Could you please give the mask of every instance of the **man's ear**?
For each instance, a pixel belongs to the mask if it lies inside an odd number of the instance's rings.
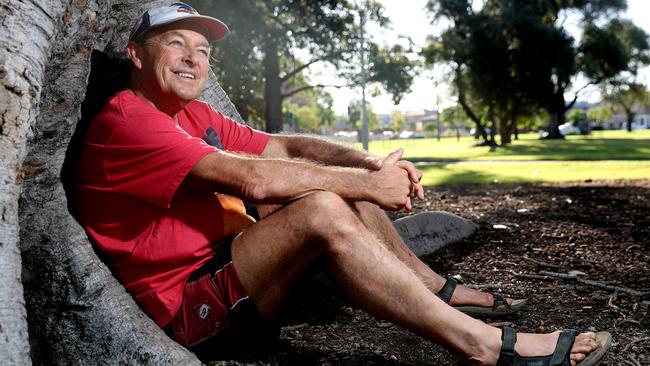
[[[142,59],[143,47],[137,43],[132,41],[128,43],[127,47],[127,51],[130,59],[132,63],[136,69],[142,69],[143,63]]]

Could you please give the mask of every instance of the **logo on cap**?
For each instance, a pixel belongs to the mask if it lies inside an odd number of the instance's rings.
[[[171,6],[175,6],[178,7],[177,12],[184,13],[194,14],[198,14],[198,12],[189,5],[187,4],[178,2],[171,5]]]

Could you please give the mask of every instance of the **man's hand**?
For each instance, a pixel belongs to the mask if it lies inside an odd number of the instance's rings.
[[[373,190],[374,199],[370,200],[384,209],[394,211],[404,209],[408,211],[412,210],[411,197],[418,195],[418,189],[413,183],[407,166],[402,167],[406,162],[399,162],[403,153],[403,149],[399,149],[390,154],[383,160],[382,169],[370,173],[375,187]],[[414,179],[419,179],[417,172],[413,167],[412,172]]]
[[[420,181],[423,175],[421,171],[417,170],[413,164],[408,161],[401,160],[397,162],[397,166],[407,171],[412,184],[411,185],[411,191],[410,198],[417,198],[424,201],[424,191]]]
[[[403,160],[399,160],[403,154],[403,149],[401,148],[396,151],[388,156],[384,162],[389,161],[397,166],[407,171],[411,184],[409,198],[417,198],[423,201],[424,197],[424,191],[420,181],[422,177],[422,172],[416,169],[412,162]],[[393,158],[398,155],[400,157],[393,163],[393,160],[388,158]],[[412,206],[406,209],[410,211],[413,208],[409,199],[409,206]]]

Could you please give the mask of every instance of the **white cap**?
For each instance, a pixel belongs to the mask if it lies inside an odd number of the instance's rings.
[[[204,25],[209,31],[209,42],[217,41],[227,36],[230,32],[227,26],[218,19],[207,16],[201,16],[194,8],[184,3],[178,2],[171,5],[155,8],[145,11],[132,28],[129,38],[130,42],[136,40],[149,31],[158,27],[182,20],[190,19]]]

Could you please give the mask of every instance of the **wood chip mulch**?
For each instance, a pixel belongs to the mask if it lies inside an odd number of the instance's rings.
[[[445,276],[459,275],[465,283],[490,292],[528,299],[527,307],[520,313],[506,318],[484,320],[497,326],[508,325],[525,332],[548,332],[568,328],[583,330],[606,330],[613,334],[613,346],[603,365],[650,365],[650,179],[629,181],[593,181],[556,184],[532,184],[428,187],[425,202],[417,202],[414,212],[429,210],[447,211],[469,219],[480,225],[478,232],[470,238],[423,258],[435,271]],[[457,362],[449,352],[388,322],[376,319],[352,307],[328,285],[304,289],[303,301],[283,315],[284,325],[277,350],[269,354],[252,356],[243,355],[236,360],[209,362],[214,365],[453,365]],[[391,213],[393,219],[403,215]]]

